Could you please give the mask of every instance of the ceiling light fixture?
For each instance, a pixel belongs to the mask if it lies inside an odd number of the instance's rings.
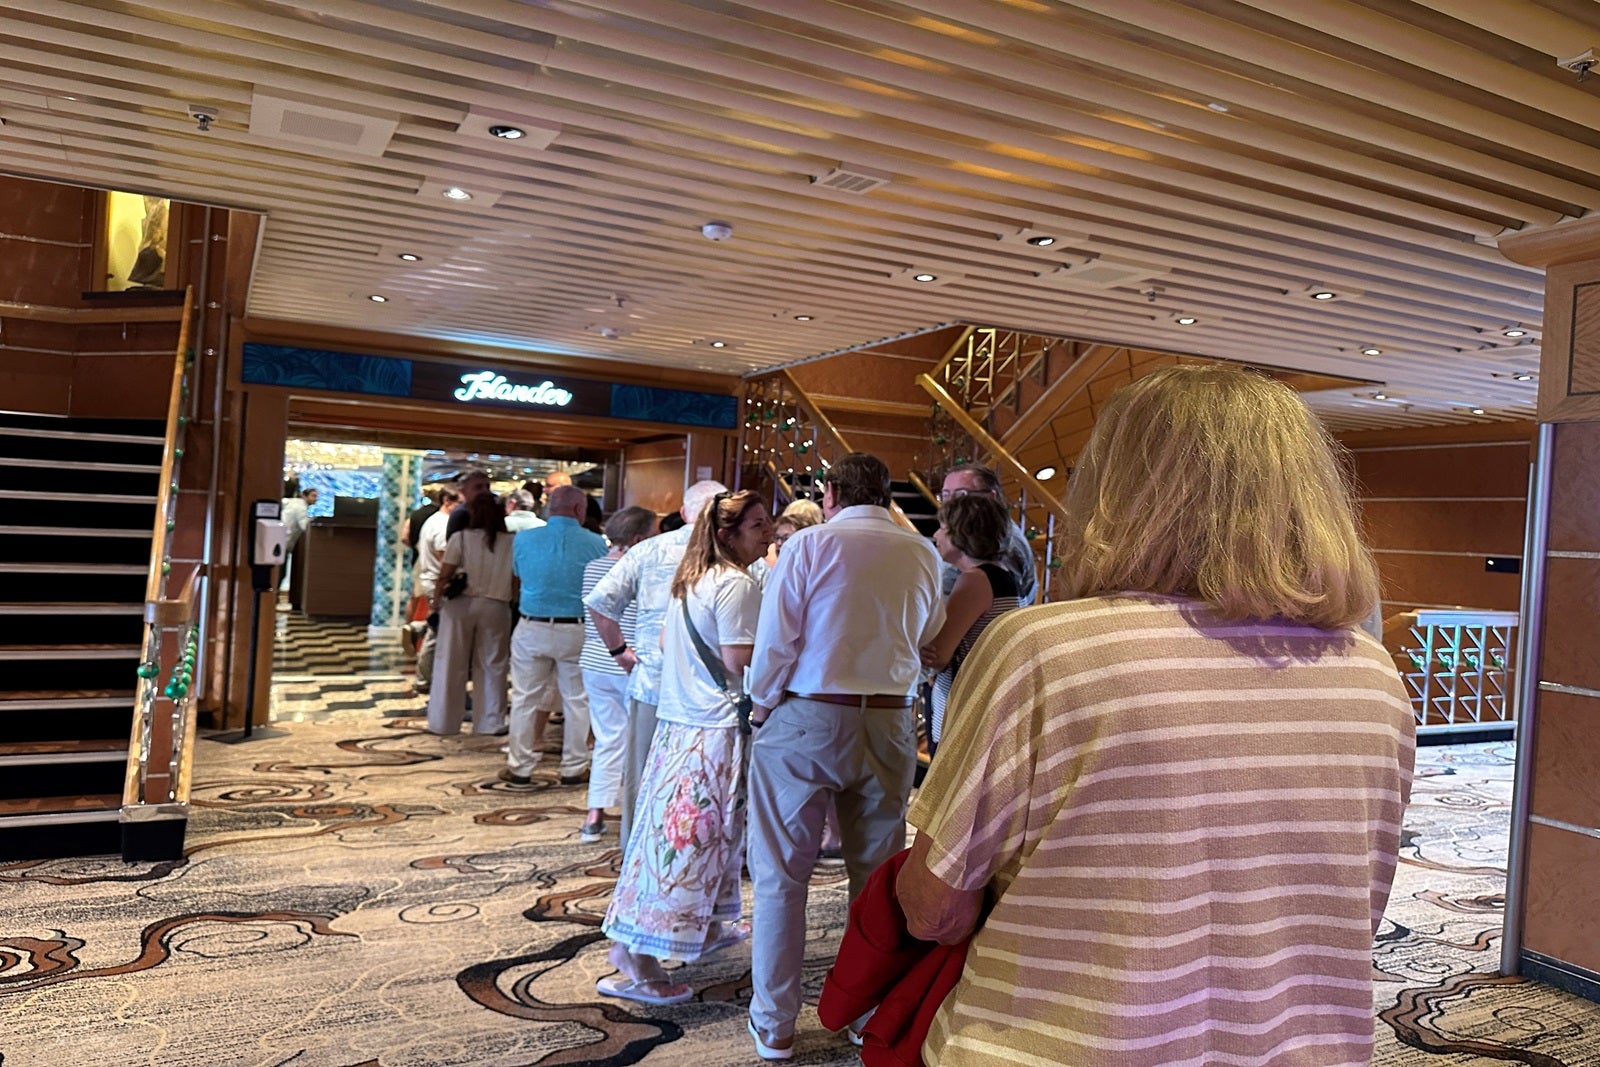
[[[1184,326],[1193,325],[1199,321],[1195,316],[1189,315],[1179,315],[1174,318],[1174,322],[1179,325]]]
[[[490,125],[487,131],[491,136],[507,140],[517,140],[526,136],[525,131],[519,127],[508,125]]]
[[[813,316],[804,314],[800,314],[793,316],[794,320],[800,322],[808,322],[813,320]]]
[[[1514,380],[1524,382],[1533,380],[1533,375],[1525,372],[1515,373],[1512,377]]]
[[[1317,290],[1310,293],[1312,300],[1325,301],[1335,299],[1337,294],[1330,290]]]
[[[1381,349],[1375,346],[1369,346],[1362,349],[1361,351],[1363,355],[1374,357],[1382,355],[1383,353]]]
[[[384,303],[388,302],[389,297],[378,294],[373,294],[368,296],[369,300],[376,303]]]
[[[719,349],[727,347],[727,342],[722,340],[715,340],[708,343],[714,348]]]
[[[1206,107],[1219,113],[1227,113],[1231,110],[1227,105],[1216,101],[1212,101],[1207,103]]]
[[[450,186],[442,190],[441,195],[448,199],[455,201],[466,201],[472,199],[472,194],[462,188],[454,186]]]
[[[1481,415],[1485,414],[1485,410],[1480,407],[1472,407],[1470,410],[1471,413],[1475,415]]]
[[[930,273],[920,273],[913,275],[913,280],[917,282],[926,283],[932,282],[937,280],[937,276]]]
[[[1519,328],[1511,328],[1503,331],[1503,336],[1514,339],[1526,336],[1526,331]]]
[[[1047,465],[1038,469],[1035,473],[1035,477],[1039,482],[1047,481],[1054,478],[1058,472],[1056,467]]]
[[[406,262],[418,262],[422,259],[420,256],[414,253],[405,252],[397,254],[397,258]]]
[[[1381,392],[1377,392],[1371,395],[1373,399],[1381,401],[1388,399],[1387,394]]]
[[[1056,237],[1045,235],[1040,235],[1027,238],[1027,244],[1037,247],[1048,247],[1056,243]]]

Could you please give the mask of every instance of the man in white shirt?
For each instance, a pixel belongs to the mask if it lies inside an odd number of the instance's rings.
[[[918,649],[934,637],[945,621],[937,555],[929,541],[897,524],[890,513],[889,469],[875,456],[851,452],[829,468],[822,502],[827,523],[800,530],[788,539],[765,587],[751,671],[753,741],[750,752],[748,863],[755,889],[751,1031],[763,1059],[790,1059],[800,1005],[807,889],[830,803],[837,805],[853,899],[875,867],[904,847],[906,810],[916,763],[913,702],[922,675]]]
[[[645,541],[630,549],[583,600],[598,634],[617,664],[628,672],[629,723],[626,738],[620,821],[622,846],[626,847],[646,755],[655,730],[662,657],[661,636],[666,612],[672,603],[669,588],[693,531],[694,522],[707,503],[719,493],[728,491],[719,481],[697,481],[685,491],[680,513],[687,525]],[[636,609],[634,647],[624,642],[619,623],[631,603]]]
[[[418,558],[413,579],[414,594],[431,599],[434,595],[446,543],[449,517],[458,507],[461,499],[455,490],[445,487],[440,490],[439,509],[425,521],[418,533],[417,544]],[[437,634],[434,626],[426,626],[417,655],[414,688],[419,695],[427,695],[430,689]]]
[[[527,529],[537,528],[546,524],[537,513],[535,500],[532,493],[526,490],[520,489],[504,494],[506,514],[505,521],[507,530],[515,534]]]

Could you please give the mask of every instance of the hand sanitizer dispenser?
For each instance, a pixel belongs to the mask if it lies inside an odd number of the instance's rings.
[[[275,566],[284,564],[286,556],[287,528],[276,518],[256,518],[255,529],[253,564],[260,566]]]

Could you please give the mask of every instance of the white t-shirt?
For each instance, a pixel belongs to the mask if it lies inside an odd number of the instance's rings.
[[[664,643],[657,720],[707,728],[734,727],[738,722],[736,702],[742,691],[742,678],[728,677],[731,693],[717,686],[687,631],[681,603],[675,599],[670,601],[663,625]],[[697,631],[713,655],[720,657],[721,645],[753,645],[762,598],[754,579],[743,570],[720,565],[702,577],[688,595],[689,614]]]
[[[442,560],[453,565],[468,575],[466,595],[491,598],[509,603],[513,597],[513,535],[508,532],[500,532],[496,537],[492,552],[489,547],[486,532],[481,529],[461,530],[448,540]]]
[[[414,583],[418,592],[424,595],[431,595],[439,573],[443,554],[446,544],[449,513],[441,509],[425,520],[419,531],[417,541],[418,558],[415,573]]]

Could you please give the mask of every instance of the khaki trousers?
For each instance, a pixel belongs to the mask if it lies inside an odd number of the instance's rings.
[[[801,974],[805,956],[807,889],[830,805],[836,805],[852,901],[874,869],[905,846],[905,817],[916,764],[913,708],[867,708],[790,698],[780,703],[754,735],[750,751],[748,864],[754,884],[751,1020],[772,1039],[791,1036],[801,1003]]]

